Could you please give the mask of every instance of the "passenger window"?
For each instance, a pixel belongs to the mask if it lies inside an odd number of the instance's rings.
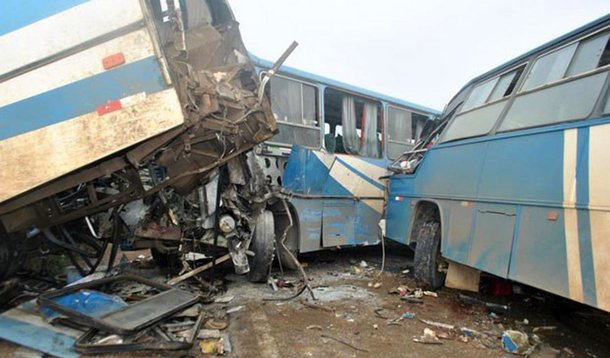
[[[518,96],[508,112],[499,129],[506,130],[537,126],[584,118],[591,113],[608,75],[608,71],[573,81]]]
[[[474,87],[470,95],[467,100],[464,104],[461,111],[464,112],[468,110],[482,105],[487,102],[487,100],[490,94],[498,80],[498,77],[493,79],[485,82]]]
[[[317,117],[317,89],[313,86],[278,76],[274,76],[270,82],[270,93],[272,110],[280,131],[271,141],[291,145],[296,144],[309,147],[319,147],[320,143],[320,135]]]
[[[513,92],[518,80],[522,73],[525,67],[525,64],[517,69],[501,76],[490,96],[487,102],[491,102],[502,98],[508,96]]]
[[[566,75],[568,77],[589,71],[598,67],[601,67],[608,64],[608,57],[610,32],[607,32],[581,42],[578,47]],[[601,62],[603,54],[605,53],[605,57],[604,62]]]
[[[462,107],[461,112],[465,112],[469,110],[500,99],[509,95],[512,93],[526,65],[522,65],[516,69],[475,86],[467,100]]]
[[[374,158],[381,158],[383,143],[383,122],[381,118],[381,107],[379,103],[328,88],[325,92],[324,106],[325,122],[329,125],[324,137],[325,146],[328,152],[351,154]]]
[[[560,80],[566,77],[573,76],[610,64],[610,51],[609,44],[610,32],[605,32],[572,44],[538,58],[534,64],[521,90],[525,91],[553,82]]]
[[[578,44],[575,43],[571,45],[563,48],[539,58],[534,64],[524,83],[522,90],[528,90],[563,78],[564,75]]]
[[[406,110],[390,106],[388,109],[388,122],[387,138],[388,158],[393,159],[397,158],[402,154],[412,149],[415,144],[420,137],[423,128],[426,122],[430,119],[426,116]]]
[[[487,134],[493,127],[506,104],[506,100],[490,105],[455,117],[445,130],[441,137],[440,142],[446,142],[464,138],[479,136]]]
[[[586,118],[590,115],[608,76],[608,71],[562,83],[519,95],[515,100],[499,128],[503,131],[552,124],[567,121]],[[573,44],[540,57],[534,64],[532,70],[523,86],[524,91],[568,77],[578,75],[608,65],[610,61],[610,50],[609,46],[610,32],[606,32],[591,36]]]

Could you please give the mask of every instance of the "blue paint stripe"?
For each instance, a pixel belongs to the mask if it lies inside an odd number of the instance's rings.
[[[345,166],[351,171],[353,172],[363,179],[376,187],[381,190],[384,190],[384,186],[380,184],[380,183],[369,177],[344,161],[338,157],[335,159]],[[331,172],[332,174],[332,169]]]
[[[98,74],[0,108],[0,140],[61,122],[65,120],[96,111],[97,106],[102,105],[108,101],[120,99],[131,95],[143,92],[151,94],[167,88],[162,76],[160,67],[155,57],[153,56]]]
[[[55,356],[62,357],[80,357],[73,349],[76,339],[60,332],[54,331],[50,328],[45,328],[4,316],[0,316],[0,338]]]
[[[579,238],[581,268],[583,288],[585,302],[594,306],[596,305],[596,295],[595,276],[592,249],[590,219],[589,210],[578,210],[577,215]],[[577,137],[577,154],[578,162],[576,188],[576,202],[585,206],[589,204],[589,127],[578,128]]]
[[[0,36],[26,26],[43,19],[64,11],[73,7],[89,1],[90,0],[2,0],[2,6],[0,20]]]

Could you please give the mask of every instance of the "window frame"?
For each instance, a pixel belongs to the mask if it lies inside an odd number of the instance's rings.
[[[498,133],[507,133],[534,128],[547,127],[564,123],[574,122],[586,120],[597,114],[603,115],[603,94],[606,93],[610,101],[610,64],[599,67],[577,74],[559,79],[527,90],[523,90],[523,86],[533,67],[537,60],[553,52],[561,50],[563,48],[596,36],[604,32],[610,31],[610,25],[605,25],[598,29],[594,30],[546,51],[533,54],[507,70],[482,79],[473,84],[465,100],[461,103],[451,119],[441,133],[439,139],[442,139],[443,133],[447,131],[457,117],[471,112],[500,102],[506,100],[507,102],[504,109],[500,114],[491,130],[484,134],[461,138],[445,142],[439,142],[438,144],[452,143],[473,138],[478,138],[491,135]],[[591,110],[586,116],[579,118],[566,120],[545,124],[504,130],[500,131],[499,129],[506,117],[512,106],[514,101],[521,95],[526,95],[587,77],[595,75],[607,71],[609,74],[605,84],[604,84],[595,104]],[[462,112],[461,109],[466,102],[475,87],[478,85],[502,76],[520,67],[525,66],[523,71],[511,94],[509,95]],[[566,74],[573,61],[578,48],[574,52],[566,69]],[[498,85],[499,79],[494,87]],[[492,88],[490,95],[494,92]]]
[[[472,89],[471,88],[467,97],[460,106],[460,110],[456,111],[455,117],[492,105],[511,98],[517,93],[522,84],[524,74],[529,73],[530,68],[531,58],[525,61],[511,67],[509,69],[499,73],[491,77],[486,78],[473,84]],[[521,67],[525,67],[524,68],[513,90],[509,95],[501,97],[492,101],[486,102],[476,107],[471,108],[463,112],[461,109],[470,97],[470,95],[476,86],[480,85],[487,82],[497,79],[496,83],[494,85],[486,98],[486,100],[490,98],[498,84],[501,77],[514,71],[518,70]]]
[[[598,72],[602,72],[610,68],[610,63],[601,67],[597,67],[591,70],[570,76],[565,76],[567,72],[572,64],[580,42],[589,38],[595,37],[595,36],[607,31],[610,32],[610,25],[606,26],[577,38],[573,40],[544,52],[537,54],[528,61],[531,61],[531,65],[527,72],[528,76],[536,62],[543,57],[557,51],[577,43],[578,44],[564,72],[564,77],[523,91],[524,80],[519,84],[519,88],[513,92],[519,95],[529,93],[553,86],[553,85],[558,84],[592,75]]]
[[[385,109],[387,102],[379,97],[373,97],[369,95],[332,85],[323,85],[320,94],[320,109],[321,123],[326,123],[325,115],[326,115],[325,101],[326,91],[329,90],[337,92],[343,95],[350,95],[363,100],[367,100],[376,104],[378,108],[378,115],[382,119],[378,122],[382,124],[381,137],[382,143],[380,157],[376,158],[359,155],[357,156],[376,160],[386,158],[386,141],[387,137],[386,132],[386,109]],[[322,148],[326,149],[324,146],[324,138],[325,134],[324,127],[321,126]],[[336,154],[353,155],[355,154],[341,153],[333,153]]]
[[[389,152],[387,147],[391,141],[392,142],[398,144],[412,144],[414,147],[419,138],[413,139],[413,143],[408,143],[392,140],[389,139],[389,135],[388,131],[390,126],[390,117],[389,119],[390,109],[393,108],[399,110],[410,112],[411,114],[415,113],[419,115],[423,116],[427,118],[427,120],[432,120],[429,113],[427,114],[421,111],[414,110],[408,107],[405,107],[390,103],[387,103],[385,113],[386,121],[384,130],[385,132],[385,138],[384,142],[385,152],[385,157],[391,160],[394,160],[398,158],[392,158],[389,156]],[[413,123],[413,119],[411,116],[411,123]]]
[[[318,146],[305,146],[303,147],[314,149],[319,149],[323,146],[321,132],[322,134],[321,117],[321,108],[323,100],[320,99],[320,93],[322,92],[319,85],[299,78],[293,77],[283,74],[278,73],[273,76],[298,83],[301,85],[301,114],[304,115],[303,85],[307,85],[314,88],[315,108],[315,119],[318,124],[314,126],[312,126],[280,120],[276,120],[277,125],[289,126],[299,128],[311,129],[312,130],[316,129],[318,132]],[[296,143],[286,143],[274,141],[275,136],[264,142],[268,144],[285,147],[288,146],[292,147]],[[273,113],[273,107],[271,103],[271,109]]]

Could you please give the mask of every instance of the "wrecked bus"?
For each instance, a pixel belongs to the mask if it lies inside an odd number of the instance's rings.
[[[470,81],[446,106],[438,129],[411,151],[393,163],[387,205],[387,237],[398,242],[415,245],[415,275],[433,288],[442,285],[445,280],[477,290],[479,273],[484,272],[541,289],[610,312],[610,239],[609,152],[610,126],[610,16],[605,16],[521,56]]]
[[[156,262],[176,262],[187,271],[197,259],[210,257],[206,248],[220,236],[226,242],[238,273],[247,273],[252,281],[265,280],[273,252],[272,226],[266,206],[271,195],[254,160],[243,154],[278,131],[269,104],[244,45],[229,5],[223,0],[98,0],[20,1],[3,1],[0,25],[0,213],[0,277],[5,278],[17,271],[27,256],[64,250],[83,276],[96,270],[107,247],[111,247],[109,270],[119,249],[152,249]]]
[[[276,224],[285,225],[292,223],[288,231],[284,246],[278,247],[281,264],[293,269],[294,264],[285,250],[295,254],[346,246],[375,244],[379,242],[378,222],[381,217],[384,204],[384,182],[382,177],[387,174],[387,167],[392,160],[411,148],[420,137],[433,124],[433,120],[439,113],[435,110],[285,66],[270,81],[269,90],[272,110],[280,132],[256,148],[257,158],[269,183],[280,189],[287,199],[289,214],[283,206],[273,211]],[[252,56],[258,69],[264,71],[272,66],[270,62]]]

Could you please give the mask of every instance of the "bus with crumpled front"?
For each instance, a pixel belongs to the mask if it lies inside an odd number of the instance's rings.
[[[415,271],[417,278],[434,287],[442,286],[446,272],[451,277],[453,267],[462,272],[484,272],[535,287],[606,311],[610,310],[610,179],[610,14],[518,57],[472,80],[450,101],[441,117],[442,125],[414,150],[398,159],[392,166],[387,207],[387,237],[398,242],[415,245]]]

